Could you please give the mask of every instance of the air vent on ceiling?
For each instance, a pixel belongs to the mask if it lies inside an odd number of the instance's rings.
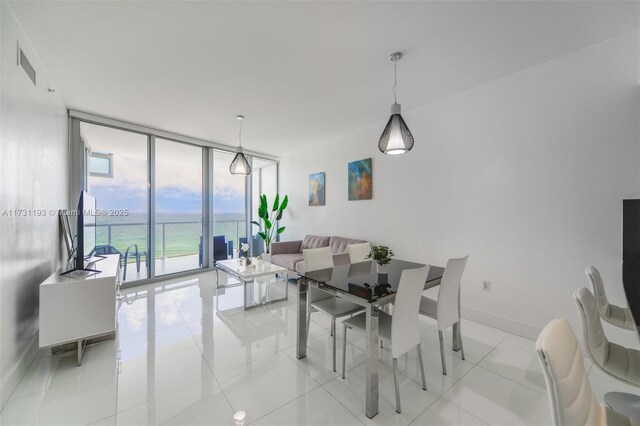
[[[23,72],[28,79],[35,88],[36,84],[36,72],[27,57],[23,51],[20,47],[18,42],[18,48],[17,46],[18,54],[18,66]]]

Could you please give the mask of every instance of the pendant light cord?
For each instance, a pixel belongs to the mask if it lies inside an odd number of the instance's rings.
[[[243,121],[241,118],[240,122],[239,139],[239,144],[240,148],[242,146],[242,142],[241,138],[243,126]]]
[[[394,103],[397,104],[397,96],[396,92],[397,86],[397,61],[394,61],[394,82],[393,89],[394,99]]]

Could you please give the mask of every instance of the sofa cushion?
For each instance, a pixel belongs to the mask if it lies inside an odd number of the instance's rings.
[[[333,254],[338,254],[347,253],[347,246],[350,244],[364,243],[368,241],[354,239],[344,238],[345,237],[332,236],[330,238],[329,245]]]
[[[330,237],[310,235],[306,235],[302,243],[302,249],[312,249],[324,247],[329,247]]]
[[[271,255],[270,262],[276,265],[286,268],[291,271],[296,271],[296,264],[297,264],[303,261],[303,254],[278,254],[276,255]]]

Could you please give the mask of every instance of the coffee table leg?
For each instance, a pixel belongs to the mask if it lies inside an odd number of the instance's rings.
[[[297,343],[296,341],[297,358],[300,359],[306,357],[307,339],[307,325],[306,327],[307,309],[308,285],[304,278],[299,278],[297,287],[298,289],[297,318]]]
[[[248,281],[243,281],[243,304],[245,312],[248,308],[247,303],[247,287]],[[252,283],[253,285],[253,280]]]

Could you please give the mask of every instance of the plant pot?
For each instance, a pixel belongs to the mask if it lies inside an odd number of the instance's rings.
[[[381,264],[376,264],[378,274],[388,274],[389,265],[388,264],[380,265]]]

